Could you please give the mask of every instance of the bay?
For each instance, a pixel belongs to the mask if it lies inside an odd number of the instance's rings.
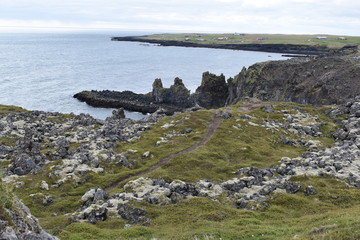
[[[114,36],[141,35],[145,33],[122,32],[118,33],[36,33],[0,34],[0,104],[21,106],[29,110],[38,110],[68,113],[86,113],[102,120],[111,115],[112,109],[96,108],[91,107],[73,98],[74,94],[83,90],[114,90],[118,91],[129,90],[138,93],[146,93],[152,91],[152,84],[155,78],[161,78],[165,87],[170,87],[175,77],[180,77],[187,88],[194,92],[201,82],[202,73],[206,71],[217,74],[224,74],[227,78],[232,77],[239,73],[243,67],[247,67],[257,62],[284,59],[281,54],[271,53],[199,48],[164,47],[133,42],[125,42],[109,41]],[[144,116],[140,113],[126,112],[126,116],[138,120]]]

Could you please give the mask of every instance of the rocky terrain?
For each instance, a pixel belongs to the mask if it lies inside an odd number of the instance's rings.
[[[360,224],[358,220],[360,199],[360,118],[359,57],[352,55],[294,59],[261,63],[243,69],[237,76],[226,81],[223,75],[217,76],[208,72],[203,74],[202,82],[193,95],[177,77],[171,87],[165,88],[159,78],[154,81],[152,92],[147,94],[107,91],[84,91],[74,96],[94,106],[117,108],[110,117],[102,121],[85,114],[77,115],[24,110],[13,106],[0,106],[0,239],[239,239],[312,239],[360,239]],[[125,118],[124,109],[150,113],[144,119],[137,121]]]
[[[138,94],[128,91],[121,92],[105,90],[106,91],[83,91],[74,95],[75,98],[88,104],[95,107],[116,108],[123,108],[130,111],[136,111],[144,113],[152,113],[161,109],[162,112],[168,115],[172,115],[176,112],[180,112],[190,108],[198,109],[202,107],[211,108],[224,107],[228,93],[227,84],[223,75],[217,76],[208,72],[204,72],[202,80],[202,84],[198,88],[194,94],[190,94],[190,91],[186,88],[181,79],[177,78],[174,79],[174,84],[168,88],[164,88],[161,79],[155,79],[152,92],[147,94]]]
[[[348,103],[346,109],[335,109],[332,114],[349,113],[349,117],[342,122],[342,127],[333,134],[337,141],[334,146],[319,151],[319,141],[314,140],[294,142],[283,137],[282,141],[286,144],[294,145],[298,144],[306,146],[308,151],[296,158],[283,157],[278,164],[270,168],[260,169],[253,167],[239,168],[234,172],[238,177],[219,183],[204,179],[191,183],[176,179],[168,183],[162,178],[153,179],[141,177],[124,184],[124,193],[116,193],[111,196],[101,188],[92,188],[82,196],[83,207],[75,214],[73,219],[89,221],[93,223],[106,220],[108,214],[117,214],[133,223],[147,223],[152,221],[144,216],[144,211],[140,209],[134,209],[126,205],[129,201],[143,201],[153,204],[174,204],[183,199],[194,197],[204,197],[215,199],[225,193],[234,203],[236,207],[241,208],[255,209],[258,204],[265,204],[270,194],[274,192],[281,192],[293,194],[300,190],[302,184],[289,180],[294,176],[319,176],[326,175],[349,182],[352,186],[360,189],[360,137],[360,96],[354,101]],[[284,130],[294,132],[304,137],[308,135],[317,137],[322,135],[319,128],[323,123],[317,118],[299,111],[295,114],[284,114],[285,124],[275,121],[265,122],[260,126],[270,131],[280,131]],[[307,196],[317,194],[316,189],[310,184],[304,187],[303,194]]]
[[[233,79],[228,79],[229,93],[227,104],[231,104],[244,99],[246,97],[256,97],[263,100],[280,101],[289,101],[308,104],[342,104],[359,95],[360,61],[360,57],[347,57],[331,56],[327,57],[296,59],[292,59],[284,61],[273,61],[255,64],[246,69],[245,68]]]
[[[52,186],[45,181],[41,182],[40,189],[47,190],[53,187],[57,188],[70,179],[76,182],[80,180],[79,176],[92,172],[99,173],[105,171],[100,166],[100,161],[113,161],[122,166],[131,167],[131,163],[122,155],[117,155],[111,150],[118,142],[131,141],[136,138],[153,123],[164,116],[155,113],[140,122],[135,123],[129,119],[125,119],[124,113],[122,109],[113,112],[113,116],[108,118],[104,121],[95,119],[87,115],[67,115],[37,111],[5,114],[0,116],[1,142],[0,146],[1,166],[7,165],[2,182],[11,186],[14,182],[16,188],[22,188],[24,182],[18,180],[21,176],[38,174],[43,171],[44,166],[57,162],[58,164],[52,166],[49,176],[53,175],[58,179]],[[20,201],[3,197],[2,200],[11,202],[10,207],[2,206],[1,212],[8,217],[1,217],[0,234],[0,239],[57,239],[46,232],[40,227],[36,218],[32,216],[29,209]],[[43,195],[43,202],[45,206],[52,204],[55,199],[50,195]]]
[[[88,115],[68,115],[35,111],[30,112],[14,110],[0,115],[0,165],[3,169],[2,185],[14,192],[31,210],[46,230],[62,239],[89,238],[88,232],[93,232],[90,238],[97,239],[132,238],[187,239],[191,236],[197,236],[201,239],[231,238],[240,234],[250,234],[241,231],[232,233],[227,227],[216,234],[212,232],[215,224],[223,222],[231,228],[234,214],[245,214],[249,211],[268,211],[275,223],[279,211],[288,214],[287,205],[280,199],[292,199],[292,195],[301,200],[285,200],[292,202],[303,201],[308,202],[308,208],[316,213],[314,217],[337,210],[344,211],[343,204],[347,207],[357,206],[360,183],[360,143],[358,138],[360,131],[360,98],[358,97],[341,106],[319,108],[289,103],[269,103],[253,100],[217,110],[206,110],[190,111],[165,118],[162,109],[140,121],[126,120],[122,109],[114,111],[112,116],[103,121],[95,119]],[[39,239],[55,239],[37,225],[37,221],[22,203],[13,201],[21,210],[19,214],[5,206],[0,206],[10,214],[2,216],[2,238],[7,239],[21,239],[27,236]],[[303,225],[293,232],[285,234],[274,229],[260,234],[283,239],[300,234],[333,234],[331,229],[338,232],[345,226],[337,222],[332,228],[304,229]],[[189,229],[195,216],[208,216],[195,221],[205,225],[196,227],[188,233],[179,234],[173,231],[176,224]],[[154,95],[158,96],[158,101],[168,101],[160,95],[173,89],[163,89],[157,80],[154,85]],[[184,89],[181,81],[177,80],[173,88]],[[20,222],[22,218],[33,219],[31,224]],[[113,231],[108,230],[113,223],[117,226]],[[182,218],[177,211],[189,213],[183,213],[186,217]],[[210,235],[203,234],[201,229],[208,231]],[[294,215],[299,216],[303,214],[301,210]],[[212,91],[203,88],[201,92]],[[198,215],[188,215],[192,212]]]
[[[176,78],[173,85],[168,88],[164,88],[160,79],[156,79],[153,84],[153,92],[146,94],[137,94],[127,91],[122,92],[108,91],[85,91],[77,93],[74,97],[96,107],[124,108],[131,111],[139,111],[145,113],[152,113],[162,108],[167,115],[182,111],[190,107],[215,108],[227,106],[246,99],[255,97],[264,101],[285,101],[306,104],[343,104],[356,96],[360,95],[360,88],[358,79],[360,78],[360,58],[356,56],[329,55],[320,57],[298,58],[281,61],[272,61],[254,64],[247,69],[243,68],[237,76],[226,81],[223,75],[217,76],[208,72],[203,73],[201,85],[197,89],[195,93],[191,93],[184,85],[181,79]]]
[[[32,215],[31,215],[30,211],[21,201],[16,201],[12,203],[11,209],[5,208],[1,209],[7,216],[5,217],[1,216],[0,225],[0,239],[12,240],[31,239],[58,240],[58,238],[51,235],[41,228],[39,224],[37,219]]]

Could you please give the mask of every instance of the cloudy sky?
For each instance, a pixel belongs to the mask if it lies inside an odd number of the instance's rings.
[[[0,0],[0,31],[4,32],[45,31],[109,30],[143,30],[161,32],[234,32],[257,33],[292,33],[299,34],[303,33],[318,34],[360,35],[360,0],[354,0]]]

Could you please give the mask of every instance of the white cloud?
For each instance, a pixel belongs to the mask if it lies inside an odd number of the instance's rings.
[[[88,29],[92,28],[145,29],[163,31],[173,30],[178,31],[213,31],[222,32],[226,31],[284,33],[322,33],[356,35],[360,35],[360,25],[359,21],[360,11],[360,1],[348,0],[174,0],[170,1],[160,0],[71,0],[1,0],[0,15],[0,31],[6,29],[13,28],[84,28]]]

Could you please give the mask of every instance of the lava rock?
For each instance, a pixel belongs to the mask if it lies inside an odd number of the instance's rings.
[[[119,205],[118,206],[118,213],[123,219],[127,220],[131,223],[134,224],[138,223],[143,224],[148,224],[151,220],[148,218],[143,215],[145,215],[145,211],[144,210],[139,208],[135,208],[125,204],[121,204]]]
[[[95,224],[99,221],[105,221],[107,219],[108,215],[108,209],[106,208],[102,208],[94,210],[93,210],[89,213],[84,213],[84,218],[88,220],[90,223]]]
[[[283,187],[286,191],[288,193],[293,194],[299,191],[301,187],[301,184],[289,181],[285,181],[284,185],[283,186]]]
[[[201,107],[208,108],[216,108],[225,106],[226,100],[228,96],[229,92],[227,84],[225,80],[225,76],[223,75],[217,76],[208,72],[203,73],[201,85],[196,89],[195,97],[196,101]]]
[[[317,193],[314,187],[310,184],[311,185],[308,185],[304,191],[304,195],[308,196],[311,195],[315,195]]]

